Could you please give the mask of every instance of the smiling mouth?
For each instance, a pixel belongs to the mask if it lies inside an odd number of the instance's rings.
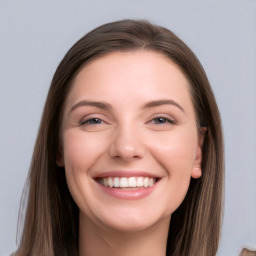
[[[104,178],[97,178],[96,181],[102,185],[106,187],[113,188],[126,189],[145,188],[152,187],[159,179],[160,178],[146,177],[108,177]]]

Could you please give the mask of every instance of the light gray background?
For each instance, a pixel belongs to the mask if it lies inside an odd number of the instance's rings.
[[[24,1],[1,0],[0,7],[0,210],[0,255],[7,255],[16,248],[15,242],[19,203],[27,173],[46,95],[54,71],[61,59],[72,44],[92,28],[107,22],[125,18],[144,18],[156,23],[167,27],[172,30],[188,44],[200,59],[207,73],[217,99],[222,116],[225,135],[226,161],[225,210],[221,243],[218,256],[230,256],[237,255],[242,245],[248,245],[256,248],[256,111],[256,0],[209,1],[203,0],[106,0],[80,0],[72,1],[64,0]]]

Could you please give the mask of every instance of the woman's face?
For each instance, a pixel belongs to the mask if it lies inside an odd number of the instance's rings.
[[[66,177],[69,189],[80,210],[80,217],[97,226],[103,226],[122,231],[143,230],[162,221],[169,221],[171,214],[176,210],[183,200],[187,192],[191,177],[196,178],[200,177],[201,151],[202,138],[197,129],[195,115],[191,99],[188,90],[188,81],[176,65],[163,55],[150,51],[137,51],[135,52],[116,52],[97,58],[85,66],[78,74],[74,81],[66,102],[62,127],[62,153],[57,160],[58,165],[65,167]]]

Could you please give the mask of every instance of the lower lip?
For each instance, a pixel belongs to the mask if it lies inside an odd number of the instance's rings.
[[[101,189],[107,194],[118,199],[127,200],[137,200],[142,199],[148,196],[153,192],[156,187],[157,182],[153,186],[145,188],[124,189],[120,189],[112,187],[107,187],[102,185],[98,183]]]

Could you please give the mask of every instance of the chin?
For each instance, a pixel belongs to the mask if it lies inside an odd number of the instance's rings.
[[[121,232],[141,232],[154,227],[162,222],[168,222],[168,226],[169,224],[171,214],[167,214],[163,216],[161,214],[157,213],[141,211],[134,211],[128,210],[120,213],[113,213],[107,216],[101,216],[101,223],[105,226],[113,230]]]

